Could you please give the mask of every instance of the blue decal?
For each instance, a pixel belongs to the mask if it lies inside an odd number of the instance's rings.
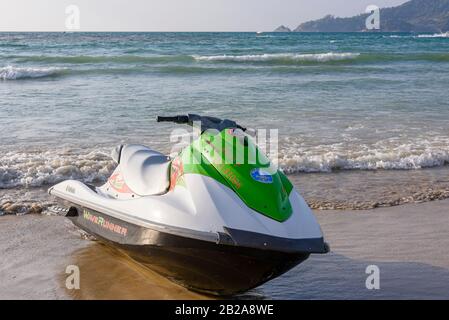
[[[269,184],[273,182],[273,178],[272,175],[260,168],[255,168],[257,169],[253,169],[250,174],[253,179],[259,182]]]

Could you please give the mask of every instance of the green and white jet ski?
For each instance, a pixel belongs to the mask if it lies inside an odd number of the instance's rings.
[[[180,124],[201,123],[201,135],[173,159],[142,145],[121,145],[114,149],[112,155],[118,166],[104,185],[96,187],[73,180],[64,181],[50,188],[48,192],[62,201],[68,208],[65,214],[75,225],[93,235],[101,241],[126,251],[128,255],[143,265],[192,290],[219,295],[231,295],[249,290],[284,273],[308,258],[311,253],[321,254],[329,251],[321,230],[311,210],[289,180],[281,171],[274,169],[267,157],[262,153],[242,127],[233,121],[190,114],[186,116],[158,117],[158,122],[171,121]],[[228,154],[238,155],[239,150],[245,154],[244,161],[229,161]]]

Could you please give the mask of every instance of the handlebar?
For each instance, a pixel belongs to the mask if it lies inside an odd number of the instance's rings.
[[[176,123],[181,124],[189,123],[189,117],[185,115],[180,115],[176,116],[158,116],[157,118],[157,122],[172,122]]]
[[[220,131],[227,128],[238,128],[244,131],[247,129],[239,125],[234,121],[226,119],[221,119],[213,117],[207,116],[202,116],[194,114],[187,114],[189,115],[165,116],[157,116],[157,122],[173,122],[179,124],[186,124],[193,125],[194,122],[201,122],[201,130],[202,132],[208,129],[216,129]]]

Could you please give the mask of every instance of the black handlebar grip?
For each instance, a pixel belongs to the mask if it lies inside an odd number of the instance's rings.
[[[189,117],[184,115],[179,115],[177,116],[158,116],[157,118],[157,122],[173,122],[182,124],[183,123],[188,123],[189,121]]]
[[[157,122],[170,122],[174,121],[174,118],[176,117],[171,117],[157,116]]]

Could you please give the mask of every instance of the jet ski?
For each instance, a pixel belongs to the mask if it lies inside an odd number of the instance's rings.
[[[307,259],[310,254],[323,254],[329,251],[319,225],[310,208],[285,175],[273,165],[242,126],[231,120],[190,114],[170,117],[158,117],[156,121],[199,126],[198,137],[172,158],[142,145],[132,144],[120,145],[113,150],[112,158],[118,164],[107,182],[97,187],[73,180],[62,181],[47,191],[67,206],[64,215],[77,226],[106,244],[119,248],[136,261],[177,283],[195,291],[216,295],[229,296],[249,290],[279,276]],[[243,160],[238,161],[239,152],[244,154]]]

